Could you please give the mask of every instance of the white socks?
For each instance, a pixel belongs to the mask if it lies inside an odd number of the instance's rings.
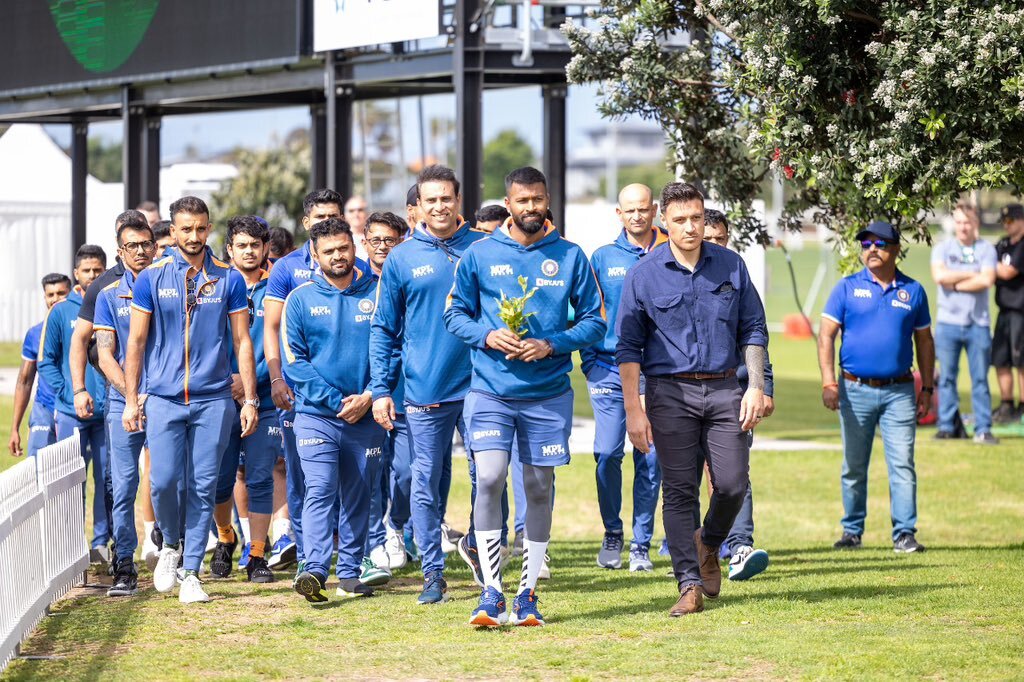
[[[475,535],[479,559],[484,580],[485,587],[492,587],[498,591],[502,592],[500,568],[500,540],[501,530],[486,531],[476,530]]]
[[[519,593],[521,593],[525,590],[534,591],[536,587],[547,550],[548,542],[535,542],[525,538],[524,543],[523,565]]]
[[[286,518],[278,518],[273,520],[271,528],[271,536],[272,543],[276,543],[279,538],[283,535],[291,535],[291,530],[290,519]]]
[[[251,542],[252,540],[250,529],[249,518],[247,517],[239,517],[239,523],[241,527],[245,542]]]

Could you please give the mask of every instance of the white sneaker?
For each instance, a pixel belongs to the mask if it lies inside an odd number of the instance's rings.
[[[390,570],[390,557],[384,545],[379,545],[371,550],[370,555],[370,559],[378,569]]]
[[[388,567],[393,571],[401,568],[405,566],[407,562],[407,555],[402,534],[398,531],[388,527],[386,533],[386,538],[384,548],[388,557]]]
[[[551,579],[550,560],[549,555],[545,554],[544,560],[538,575],[538,579],[547,580]]]
[[[191,574],[186,576],[179,589],[179,601],[186,604],[191,603],[196,603],[209,602],[210,598],[203,588],[200,580],[196,575]]]
[[[158,561],[153,573],[154,586],[157,592],[164,593],[171,592],[178,581],[176,573],[181,554],[182,553],[178,550],[165,546],[160,551]]]
[[[211,530],[208,536],[208,541],[207,545],[205,549],[205,553],[209,554],[215,549],[217,545],[219,540],[217,534],[212,531]]]
[[[441,523],[441,544],[442,552],[446,554],[452,553],[458,551],[458,541],[465,535],[459,531],[453,529],[446,523]]]
[[[157,546],[153,541],[150,533],[144,533],[144,538],[142,550],[142,557],[146,565],[150,571],[154,570],[159,559],[159,555],[160,551]]]

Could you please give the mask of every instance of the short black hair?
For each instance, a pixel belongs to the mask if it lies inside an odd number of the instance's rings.
[[[507,193],[511,189],[512,185],[528,186],[538,184],[542,184],[547,187],[546,176],[539,170],[530,166],[525,166],[512,171],[505,177],[505,188]]]
[[[343,200],[340,194],[331,189],[323,188],[311,192],[306,195],[303,200],[303,214],[308,217],[316,205],[325,204],[336,204],[341,209],[343,204]]]
[[[149,226],[148,220],[143,213],[138,210],[130,209],[119,214],[115,221],[115,228],[118,232],[122,226],[129,225],[137,227]]]
[[[70,289],[72,285],[71,279],[66,275],[62,273],[49,273],[42,278],[41,283],[43,288],[50,286],[62,284],[66,284]]]
[[[269,229],[269,241],[274,252],[282,254],[288,253],[294,249],[294,238],[292,233],[284,227],[274,227]]]
[[[75,260],[75,268],[79,267],[80,263],[84,260],[89,259],[96,259],[100,260],[104,268],[106,267],[107,257],[103,249],[96,245],[86,244],[79,247],[76,253]]]
[[[207,204],[200,198],[193,196],[185,196],[171,203],[169,208],[170,218],[172,222],[178,213],[185,213],[193,215],[205,215],[209,218],[210,214]]]
[[[660,206],[663,213],[671,203],[684,203],[698,200],[703,204],[704,200],[704,196],[697,187],[690,183],[676,181],[666,184],[661,193]]]
[[[413,206],[418,203],[419,195],[419,188],[418,184],[413,184],[407,192],[406,206]]]
[[[729,223],[725,214],[717,209],[705,208],[704,213],[704,220],[706,225],[722,225],[728,233],[729,227]]]
[[[159,207],[157,203],[150,200],[146,200],[141,202],[137,205],[136,209],[140,211],[154,211],[159,213]]]
[[[254,215],[239,215],[230,218],[227,225],[227,243],[232,245],[234,236],[239,234],[243,234],[259,240],[264,244],[268,242],[270,237],[270,233],[265,221]]]
[[[453,184],[455,194],[459,196],[461,185],[453,169],[439,164],[435,164],[426,167],[421,171],[417,177],[416,183],[417,191],[417,201],[419,198],[419,187],[428,182],[448,182]]]
[[[408,227],[407,223],[392,212],[373,212],[368,218],[366,223],[367,229],[372,225],[377,224],[382,224],[396,231],[399,236],[403,235],[407,231]]]
[[[154,231],[149,226],[148,224],[142,226],[131,224],[123,224],[118,230],[116,240],[117,244],[119,247],[123,245],[123,233],[128,230],[143,232],[148,232],[151,240],[155,241]]]
[[[475,213],[475,219],[478,223],[483,222],[499,221],[504,222],[510,215],[507,209],[503,206],[499,204],[494,204],[482,207]]]
[[[152,226],[154,240],[160,241],[159,240],[170,236],[170,232],[171,222],[168,220],[161,220]]]
[[[335,236],[341,234],[347,234],[352,239],[352,233],[351,228],[347,222],[339,218],[329,218],[315,224],[310,227],[310,239],[315,247],[320,238]]]

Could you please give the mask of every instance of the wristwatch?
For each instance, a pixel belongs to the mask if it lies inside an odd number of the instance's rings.
[[[258,397],[253,399],[247,399],[242,401],[242,406],[248,406],[250,405],[258,409],[260,405],[260,401]]]

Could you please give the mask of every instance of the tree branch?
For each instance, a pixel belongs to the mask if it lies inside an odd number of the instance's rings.
[[[851,19],[862,21],[873,25],[880,28],[883,27],[883,22],[875,17],[872,16],[865,13],[853,10],[847,10],[843,14]]]
[[[701,0],[694,0],[695,7],[700,10],[700,12],[705,19],[719,31],[738,44],[740,41],[728,31],[716,17],[712,14],[710,12]]]

